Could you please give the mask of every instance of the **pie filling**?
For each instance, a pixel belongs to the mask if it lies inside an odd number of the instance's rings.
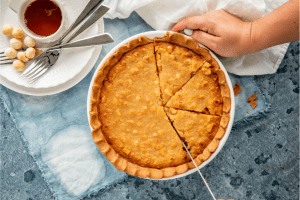
[[[117,65],[112,68],[108,75],[101,93],[100,118],[103,124],[102,129],[108,141],[119,154],[133,162],[141,166],[145,166],[155,168],[160,168],[177,166],[188,161],[187,154],[182,148],[182,144],[166,115],[161,104],[159,84],[154,54],[154,47],[152,43],[137,48],[125,54]]]
[[[229,88],[225,81],[223,72],[219,69],[215,59],[210,62],[205,61],[210,58],[203,49],[196,47],[194,52],[184,46],[162,41],[148,41],[143,37],[133,42],[144,43],[133,48],[132,43],[126,46],[132,50],[126,51],[121,48],[124,52],[121,57],[113,55],[111,59],[118,59],[109,69],[106,76],[104,72],[98,72],[105,75],[97,102],[96,113],[91,109],[91,118],[95,115],[99,122],[90,122],[93,127],[99,127],[106,140],[93,136],[95,141],[99,148],[117,168],[137,176],[157,178],[168,177],[184,172],[193,167],[188,156],[183,147],[181,139],[185,142],[192,156],[198,165],[205,161],[218,146],[219,141],[224,135],[229,119],[230,101]],[[114,155],[106,146],[98,146],[106,141],[118,155]],[[135,164],[143,169],[142,171],[132,165]],[[195,52],[203,52],[203,57],[195,53]],[[163,171],[148,171],[151,169],[160,169]],[[191,42],[184,42],[187,44],[193,47]],[[94,133],[98,133],[98,129],[94,128]],[[127,160],[120,160],[120,156]]]

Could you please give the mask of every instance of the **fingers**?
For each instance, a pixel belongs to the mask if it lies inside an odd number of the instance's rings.
[[[192,29],[200,29],[202,30],[204,23],[204,21],[202,17],[200,16],[196,16],[192,17],[187,17],[182,20],[175,25],[171,30],[172,31],[176,32],[181,31],[187,28]]]
[[[217,50],[217,45],[220,40],[220,37],[212,35],[208,33],[204,32],[200,30],[194,30],[191,36],[190,36],[198,42],[202,44],[212,50],[215,51]]]

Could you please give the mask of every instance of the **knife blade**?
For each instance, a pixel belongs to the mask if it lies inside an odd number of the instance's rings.
[[[210,188],[208,184],[204,178],[201,172],[200,171],[200,170],[196,164],[187,147],[184,141],[180,138],[185,149],[185,150],[188,154],[196,168],[199,174],[203,180],[206,186],[214,200],[216,200],[216,199]]]

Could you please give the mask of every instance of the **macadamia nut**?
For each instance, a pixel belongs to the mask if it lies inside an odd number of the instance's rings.
[[[26,36],[24,40],[24,44],[28,47],[34,47],[36,45],[36,41],[32,38],[28,36]]]
[[[5,50],[5,56],[10,59],[13,59],[17,57],[17,51],[16,50],[12,48],[9,48]]]
[[[21,28],[19,27],[14,27],[13,32],[12,30],[12,35],[16,38],[22,38],[22,37],[24,34]]]
[[[25,68],[25,63],[23,63],[23,62],[19,60],[15,60],[13,63],[13,67],[18,71],[23,71]]]
[[[43,51],[44,50],[35,48],[35,57],[39,56],[42,52],[43,54]]]
[[[31,47],[30,47],[26,49],[26,57],[30,59],[33,59],[35,56],[35,49]]]
[[[17,57],[20,61],[25,62],[29,61],[30,60],[26,57],[26,53],[24,52],[18,52]]]
[[[13,35],[12,34],[12,32],[14,28],[13,25],[9,24],[5,24],[2,28],[2,33],[7,36]]]
[[[12,48],[17,49],[21,49],[22,47],[22,43],[21,39],[16,38],[12,38],[10,41],[10,44]]]

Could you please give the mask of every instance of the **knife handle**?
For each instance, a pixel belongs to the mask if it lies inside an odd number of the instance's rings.
[[[89,16],[89,14],[95,10],[95,8],[103,2],[103,0],[90,0],[75,21],[65,32],[58,41],[57,43],[59,44],[65,39],[67,35],[71,32],[84,20]]]
[[[80,28],[76,30],[68,37],[61,43],[64,43],[62,44],[67,43],[73,39],[78,35],[88,28],[89,27],[105,14],[109,9],[107,6],[101,5],[100,6],[96,8],[94,12],[90,15]]]
[[[78,40],[74,42],[67,43],[59,45],[49,48],[49,50],[52,50],[62,48],[66,48],[81,47],[92,46],[96,45],[100,45],[109,43],[114,42],[114,41],[111,35],[107,33],[103,33],[105,34],[102,34],[79,40]]]

